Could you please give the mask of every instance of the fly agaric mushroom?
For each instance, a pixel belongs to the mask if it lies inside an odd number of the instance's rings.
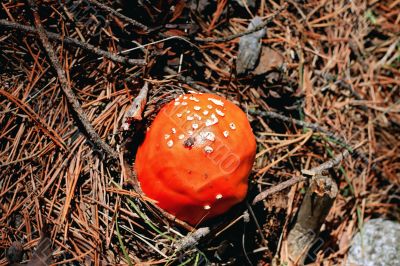
[[[256,141],[245,113],[233,103],[221,97],[211,94],[184,94],[164,106],[157,115],[147,132],[144,141],[138,148],[135,165],[141,188],[147,196],[157,201],[158,206],[182,220],[194,225],[202,221],[224,213],[232,207],[243,200],[246,195],[248,186],[248,177],[254,161],[256,149]]]

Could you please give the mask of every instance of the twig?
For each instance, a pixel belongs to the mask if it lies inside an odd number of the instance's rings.
[[[186,236],[181,239],[176,243],[174,245],[176,252],[178,252],[186,250],[195,246],[198,244],[199,240],[203,238],[210,233],[210,228],[208,227],[203,227],[193,231],[189,232]]]
[[[322,172],[332,168],[340,164],[344,157],[345,157],[350,154],[348,150],[345,150],[339,154],[332,159],[320,165],[309,170],[302,170],[302,173],[308,175],[313,176],[321,174]]]
[[[216,38],[200,38],[196,37],[194,40],[198,42],[225,42],[230,41],[239,37],[253,33],[262,29],[267,25],[278,15],[284,10],[286,9],[287,5],[285,4],[269,17],[262,23],[256,27],[252,28],[251,30],[247,30],[243,32],[231,35],[226,37]]]
[[[76,46],[80,48],[90,52],[106,58],[118,63],[133,65],[146,65],[146,61],[142,59],[131,59],[115,54],[109,52],[98,48],[90,44],[82,42],[70,37],[65,36],[61,36],[55,33],[43,30],[46,35],[47,35],[49,39],[65,43],[66,44]],[[2,19],[0,19],[0,26],[6,27],[15,30],[19,30],[35,34],[38,34],[38,31],[34,27],[28,26]]]
[[[57,73],[58,78],[60,82],[61,87],[69,103],[76,114],[79,121],[83,126],[88,135],[89,139],[99,148],[106,153],[107,157],[114,159],[118,159],[117,153],[107,144],[102,140],[93,127],[90,123],[81,106],[76,96],[71,89],[69,84],[67,80],[65,72],[57,58],[53,48],[49,41],[45,31],[41,23],[40,17],[38,12],[38,8],[34,0],[28,0],[29,4],[31,5],[34,18],[34,22],[37,29],[37,33],[42,44],[46,51],[53,66]]]
[[[264,191],[258,194],[254,199],[252,203],[253,205],[273,194],[283,190],[291,186],[303,181],[307,180],[308,178],[304,176],[296,176]],[[332,168],[340,164],[344,157],[348,156],[349,152],[346,150],[333,158],[322,164],[309,170],[302,170],[302,174],[312,177],[314,177],[322,174],[322,172]]]
[[[177,218],[173,215],[165,211],[161,208],[154,204],[153,203],[153,207],[159,211],[162,215],[163,216],[173,223],[174,223],[180,226],[189,232],[191,232],[195,231],[195,228],[190,225],[184,221],[181,220]]]
[[[279,184],[268,189],[258,194],[254,199],[252,203],[254,205],[259,202],[263,200],[269,196],[285,189],[300,182],[307,180],[307,178],[303,176],[296,176],[292,178]]]
[[[139,28],[145,31],[148,31],[148,27],[124,15],[110,7],[106,5],[95,0],[89,0],[89,2],[90,2],[102,9],[108,12],[109,12],[115,16],[130,23],[130,24]]]

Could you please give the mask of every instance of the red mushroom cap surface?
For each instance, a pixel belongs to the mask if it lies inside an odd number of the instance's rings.
[[[182,220],[194,225],[225,212],[245,198],[248,186],[248,177],[254,161],[256,149],[256,141],[246,115],[242,110],[230,101],[213,94],[184,94],[164,106],[157,115],[147,132],[144,141],[138,148],[135,165],[141,188],[147,196],[157,201],[158,206]]]

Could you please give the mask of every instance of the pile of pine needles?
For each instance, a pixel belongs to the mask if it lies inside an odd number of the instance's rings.
[[[400,1],[185,1],[181,0],[139,1],[53,0],[19,1],[5,0],[0,7],[0,265],[13,261],[47,260],[57,264],[75,263],[114,264],[181,264],[202,265],[210,262],[242,264],[288,260],[285,247],[286,236],[307,187],[307,178],[302,173],[345,152],[339,166],[330,165],[329,170],[337,183],[340,192],[321,230],[318,247],[309,261],[338,264],[344,260],[353,235],[367,218],[380,217],[399,220],[400,168]],[[211,92],[229,98],[247,112],[257,139],[258,151],[251,179],[251,186],[247,200],[231,213],[207,225],[211,231],[192,245],[183,245],[195,230],[159,211],[150,200],[137,193],[133,167],[137,137],[143,133],[161,106],[178,95],[188,91]],[[250,33],[246,27],[254,16],[260,16],[266,24],[266,33],[261,46],[270,48],[270,55],[259,57],[259,64],[270,65],[264,73],[235,74],[239,37]],[[142,120],[132,120],[128,131],[121,128],[128,110],[146,83],[149,87]],[[51,243],[45,252],[37,252],[45,239]]]

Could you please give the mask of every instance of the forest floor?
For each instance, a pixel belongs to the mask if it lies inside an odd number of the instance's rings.
[[[337,184],[339,192],[317,236],[319,245],[308,256],[308,263],[335,265],[344,261],[353,236],[367,219],[379,217],[400,221],[400,1],[244,1],[166,0],[152,1],[40,0],[19,1],[3,0],[0,7],[0,265],[7,265],[9,261],[64,264],[108,265],[129,264],[205,265],[210,263],[229,265],[293,264],[287,250],[287,237],[309,183],[304,171],[320,165],[344,153],[339,165],[330,166],[329,174]],[[194,229],[165,215],[135,190],[132,166],[136,150],[127,144],[144,131],[163,104],[188,91],[211,92],[233,101],[247,113],[257,140],[257,155],[250,178],[250,189],[245,201],[228,214],[204,225],[212,231],[182,251],[176,248]],[[261,53],[256,56],[254,65],[246,66],[238,59],[239,39],[250,34],[248,26],[256,15],[264,22],[265,35],[261,39]],[[143,120],[131,119],[128,131],[121,128],[128,110],[146,82],[149,86],[148,97],[143,100]],[[301,179],[253,204],[254,198],[262,192],[299,177]]]

